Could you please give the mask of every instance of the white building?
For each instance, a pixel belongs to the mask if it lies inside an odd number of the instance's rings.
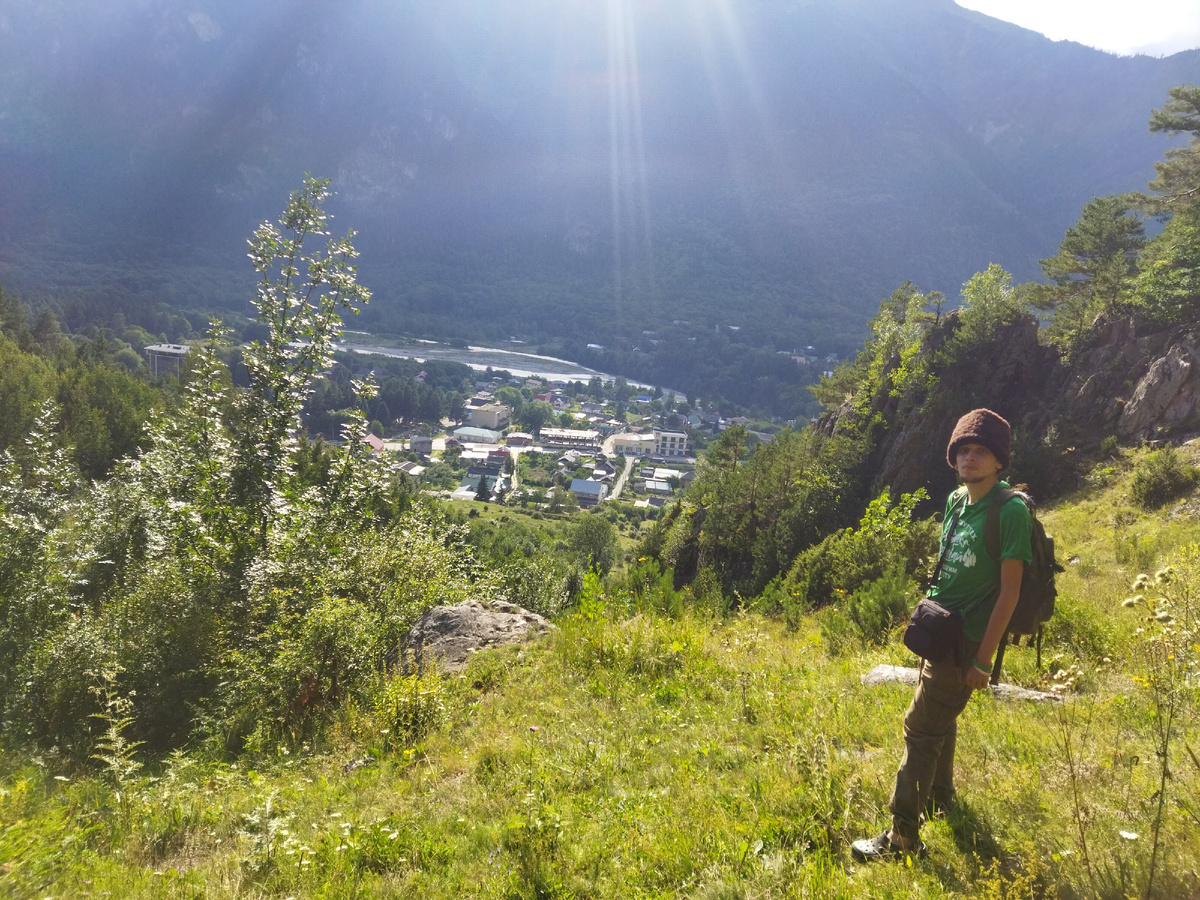
[[[179,373],[184,359],[190,350],[189,345],[173,344],[148,345],[144,349],[150,370],[154,376],[169,373]]]
[[[509,411],[507,407],[501,404],[487,404],[469,409],[469,421],[471,426],[492,430],[500,430],[508,424],[509,418]]]
[[[654,455],[661,457],[684,457],[688,455],[687,436],[684,432],[658,431],[656,430],[654,434],[655,441],[654,446]]]
[[[656,436],[652,433],[643,434],[627,433],[616,434],[613,440],[613,448],[615,453],[622,454],[629,457],[639,458],[654,455],[656,446]]]

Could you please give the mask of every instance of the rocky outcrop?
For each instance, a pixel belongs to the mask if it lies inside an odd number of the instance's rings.
[[[1117,434],[1123,437],[1148,436],[1156,430],[1173,430],[1178,427],[1193,427],[1200,423],[1200,345],[1193,336],[1185,335],[1170,345],[1164,354],[1153,361],[1136,386],[1117,423]]]
[[[973,407],[984,406],[995,410],[1019,428],[1027,428],[1044,401],[1044,388],[1059,367],[1056,351],[1039,343],[1039,322],[1029,315],[998,327],[985,347],[966,358],[935,366],[933,387],[929,391],[899,398],[893,395],[887,383],[872,400],[868,420],[881,423],[870,443],[872,450],[865,469],[873,473],[872,491],[886,486],[897,494],[925,488],[933,498],[943,498],[954,485],[954,474],[945,461],[945,445],[958,417]],[[941,346],[952,338],[960,323],[957,312],[950,312],[924,337],[924,353],[937,354]],[[818,427],[833,436],[845,416],[856,416],[848,406],[818,422]],[[890,369],[899,364],[898,358],[893,361]]]
[[[1102,320],[1093,327],[1086,348],[1064,363],[1054,348],[1041,344],[1037,321],[1029,316],[998,328],[992,338],[966,358],[935,366],[930,390],[897,398],[886,383],[863,413],[850,402],[819,420],[817,428],[832,437],[846,423],[869,431],[869,454],[863,468],[870,475],[874,492],[885,486],[897,493],[924,487],[933,498],[942,498],[954,485],[953,474],[944,461],[944,445],[959,415],[974,406],[988,406],[1007,418],[1014,425],[1014,458],[1028,467],[1019,475],[1039,479],[1043,496],[1068,486],[1075,476],[1070,454],[1096,446],[1111,435],[1125,442],[1180,437],[1200,432],[1200,329],[1181,327],[1140,335],[1132,318]],[[925,336],[924,352],[933,354],[953,336],[960,320],[951,312]]]
[[[556,627],[541,616],[516,605],[503,601],[470,601],[431,609],[410,630],[391,662],[398,662],[403,672],[423,671],[427,665],[437,665],[445,672],[459,672],[465,668],[472,654],[481,649],[525,642],[547,633]]]
[[[1180,328],[1139,335],[1131,319],[1119,319],[1097,324],[1092,345],[1047,385],[1045,418],[1057,420],[1071,439],[1090,443],[1112,434],[1127,442],[1180,434],[1200,429],[1200,337],[1190,329]]]

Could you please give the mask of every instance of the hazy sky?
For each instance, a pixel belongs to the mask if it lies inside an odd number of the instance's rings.
[[[1054,40],[1070,40],[1118,54],[1147,53],[1153,55],[1166,55],[1183,50],[1200,47],[1200,0],[1062,0],[955,0],[960,5],[1041,33]]]

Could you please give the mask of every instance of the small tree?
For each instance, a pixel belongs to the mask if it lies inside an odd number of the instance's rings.
[[[617,561],[619,550],[617,535],[617,530],[614,525],[600,514],[594,513],[584,516],[575,527],[571,537],[570,548],[578,555],[580,562],[602,574],[607,574]]]
[[[961,311],[962,333],[960,339],[964,344],[982,343],[990,338],[998,326],[1012,322],[1028,308],[1027,290],[1024,285],[1013,285],[1012,275],[993,262],[987,269],[972,276],[963,286]]]
[[[486,475],[481,475],[478,484],[475,495],[475,501],[486,502],[491,498],[491,492],[489,488]]]
[[[555,415],[553,407],[545,401],[538,400],[526,403],[516,416],[519,423],[531,433],[537,434],[546,423],[552,421]]]
[[[1146,242],[1142,221],[1131,209],[1129,197],[1110,196],[1094,198],[1084,206],[1079,220],[1067,230],[1057,255],[1040,261],[1041,269],[1054,284],[1037,286],[1034,290],[1034,303],[1038,308],[1054,311],[1054,318],[1048,330],[1052,337],[1067,348],[1089,327],[1096,315],[1115,306],[1136,273],[1138,255]]]
[[[1181,85],[1168,90],[1168,101],[1163,108],[1153,111],[1149,126],[1152,132],[1173,135],[1188,134],[1191,138],[1186,146],[1168,148],[1164,161],[1156,164],[1157,177],[1148,185],[1154,192],[1153,196],[1140,195],[1138,199],[1146,210],[1156,214],[1171,213],[1200,204],[1200,86]]]
[[[248,426],[241,429],[232,479],[239,498],[258,511],[263,543],[271,511],[285,502],[292,469],[292,459],[302,427],[301,412],[316,378],[332,364],[333,345],[341,333],[341,309],[358,312],[358,304],[366,303],[370,295],[357,281],[353,230],[343,238],[331,238],[322,204],[330,196],[329,180],[306,176],[302,189],[293,192],[278,225],[264,221],[249,242],[249,256],[261,277],[254,302],[260,322],[269,328],[266,339],[250,343],[243,358],[250,377],[250,388],[241,398],[241,419]],[[306,252],[304,242],[311,237],[326,238],[324,249]]]

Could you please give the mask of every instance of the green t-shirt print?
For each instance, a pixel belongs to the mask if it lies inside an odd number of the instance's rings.
[[[981,641],[986,630],[999,588],[999,564],[988,552],[985,537],[985,524],[992,497],[996,491],[1010,488],[1006,482],[1000,482],[978,503],[968,503],[965,488],[953,492],[948,499],[943,522],[942,547],[950,540],[938,579],[928,594],[948,609],[959,611],[966,616],[964,634],[970,641]],[[1019,559],[1028,564],[1032,561],[1031,546],[1031,518],[1027,507],[1019,498],[1013,497],[1000,510],[1000,559]],[[960,510],[952,537],[949,532],[955,508]]]

